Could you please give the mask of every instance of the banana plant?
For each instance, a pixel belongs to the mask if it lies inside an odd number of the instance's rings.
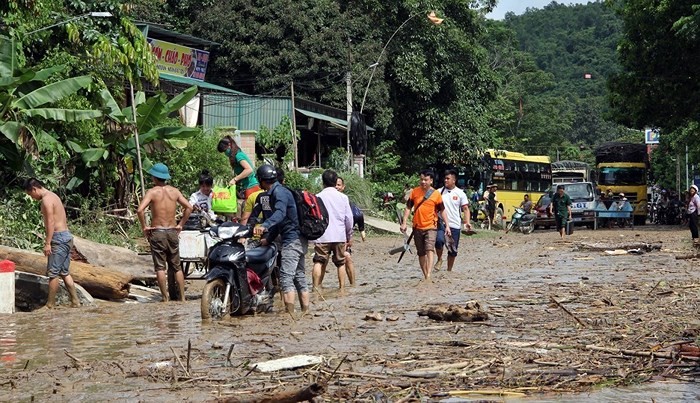
[[[52,78],[55,74],[64,70],[65,66],[56,66],[40,70],[19,66],[15,41],[0,35],[0,134],[0,154],[13,168],[20,169],[27,154],[35,154],[58,141],[45,130],[50,121],[72,122],[97,118],[103,115],[102,111],[55,108],[51,107],[52,104],[89,86],[93,79],[89,76],[74,77],[46,84],[44,82]]]
[[[138,135],[138,143],[141,149],[144,168],[149,169],[152,164],[147,157],[147,147],[157,142],[161,142],[177,148],[183,148],[187,146],[187,140],[199,133],[199,129],[180,126],[165,126],[169,116],[187,104],[196,94],[198,90],[197,86],[193,86],[169,100],[165,94],[159,93],[147,99],[143,92],[139,92],[135,95],[136,117],[134,118],[131,106],[121,109],[108,90],[104,89],[100,92],[106,117],[111,121],[112,125],[108,125],[109,129],[104,138],[104,145],[97,147],[91,147],[73,142],[68,143],[69,147],[81,155],[83,161],[89,167],[97,166],[103,160],[109,160],[113,158],[123,158],[135,160],[137,155],[136,139],[132,134],[134,127]]]

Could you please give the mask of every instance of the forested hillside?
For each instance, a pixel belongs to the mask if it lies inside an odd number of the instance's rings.
[[[564,153],[563,157],[587,159],[591,157],[590,150],[598,143],[618,138],[640,137],[614,122],[609,105],[607,80],[621,69],[617,60],[616,48],[622,34],[622,19],[602,1],[580,5],[564,5],[553,2],[542,9],[529,9],[522,15],[507,14],[504,23],[512,31],[519,47],[534,63],[537,68],[543,70],[549,79],[538,88],[522,94],[524,115],[528,113],[536,114],[547,108],[551,108],[553,122],[539,119],[534,123],[547,125],[547,130],[537,130],[539,137],[527,136],[528,132],[521,132],[519,138],[528,137],[528,143],[522,145],[526,152],[547,150],[546,145],[553,145]]]

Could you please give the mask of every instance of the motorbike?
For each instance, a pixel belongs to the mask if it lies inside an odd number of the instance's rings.
[[[513,229],[518,230],[524,234],[529,234],[533,232],[535,225],[535,221],[536,215],[528,213],[522,208],[516,207],[515,212],[512,216],[507,228],[506,233]]]
[[[269,312],[272,308],[277,289],[278,270],[278,247],[273,244],[264,246],[252,244],[247,249],[239,240],[252,237],[252,228],[237,223],[228,222],[210,228],[210,235],[219,241],[208,250],[206,284],[202,292],[201,307],[202,319],[219,319],[227,315],[244,315],[248,313]]]

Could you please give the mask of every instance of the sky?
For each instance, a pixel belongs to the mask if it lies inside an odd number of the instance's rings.
[[[487,17],[493,19],[502,20],[507,12],[513,12],[517,15],[523,14],[527,8],[542,8],[552,2],[552,0],[498,0],[498,4],[492,13],[487,14]],[[557,0],[557,3],[562,4],[584,4],[588,3],[588,0]]]

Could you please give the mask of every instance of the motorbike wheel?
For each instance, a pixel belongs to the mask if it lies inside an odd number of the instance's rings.
[[[224,306],[224,300],[226,288],[226,282],[222,279],[214,279],[214,280],[206,284],[202,292],[201,307],[201,315],[203,320],[210,319],[219,319],[231,313],[231,307],[236,305],[240,306],[240,298],[236,289],[232,287],[230,302],[228,306]]]
[[[529,234],[533,232],[535,228],[534,221],[529,224],[529,225],[521,227],[521,232],[524,234]]]

